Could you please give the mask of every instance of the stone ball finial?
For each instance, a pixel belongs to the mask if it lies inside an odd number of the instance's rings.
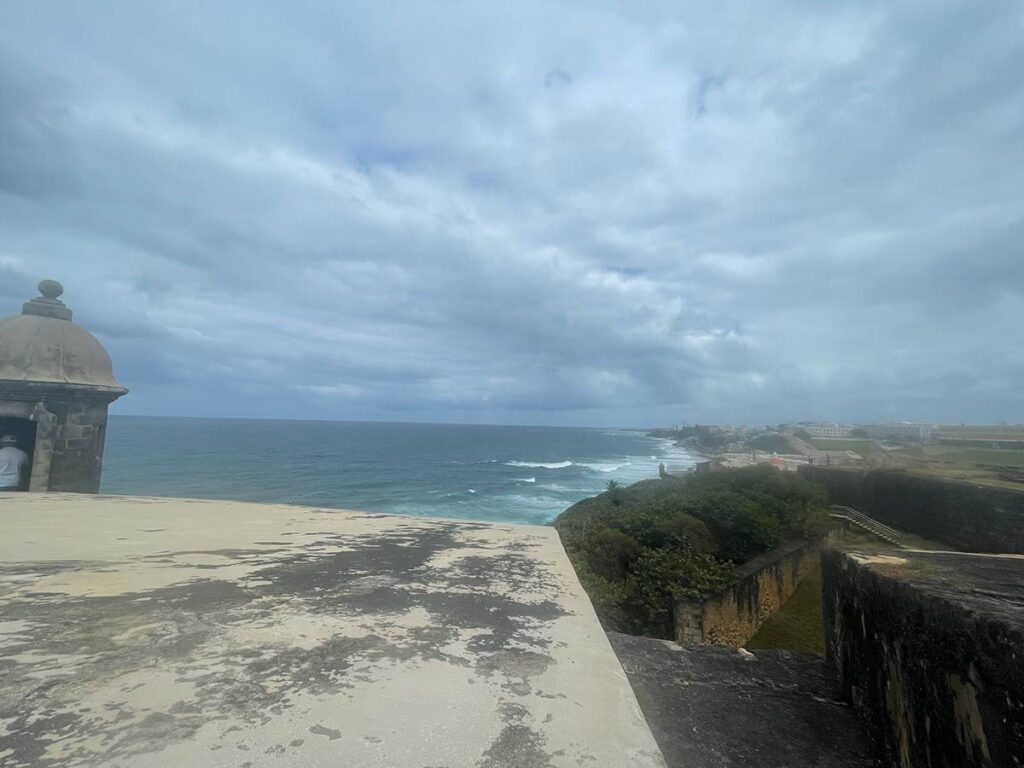
[[[37,286],[41,295],[23,304],[22,309],[22,314],[55,318],[70,321],[73,313],[58,297],[62,295],[64,289],[60,282],[44,278]]]
[[[38,285],[38,289],[41,295],[48,299],[57,299],[63,294],[64,289],[61,283],[57,281],[49,279],[43,279]]]

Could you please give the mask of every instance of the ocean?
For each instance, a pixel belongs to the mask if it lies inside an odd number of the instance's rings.
[[[112,416],[108,426],[101,493],[225,499],[260,502],[287,503],[394,513],[534,524],[547,524],[574,502],[603,490],[609,479],[625,484],[657,476],[659,461],[678,469],[693,464],[695,458],[668,440],[649,437],[642,431],[620,429],[176,418]]]

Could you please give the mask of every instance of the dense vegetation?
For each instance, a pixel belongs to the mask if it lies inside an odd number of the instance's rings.
[[[625,488],[611,483],[605,493],[577,502],[554,522],[563,544],[606,629],[665,637],[671,636],[672,604],[673,596],[702,596],[718,592],[732,583],[734,566],[777,546],[784,540],[808,536],[822,529],[827,520],[825,491],[818,486],[773,468],[760,466],[683,477],[644,481]]]

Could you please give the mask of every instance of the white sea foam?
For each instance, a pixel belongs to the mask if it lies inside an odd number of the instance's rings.
[[[515,478],[516,482],[535,483],[536,481],[536,477],[531,477],[527,478]]]
[[[559,469],[569,467],[573,465],[573,461],[553,462],[549,463],[543,462],[532,462],[510,461],[505,461],[506,466],[511,466],[533,468]]]
[[[557,483],[546,483],[537,487],[563,493],[570,493],[591,494],[596,493],[598,489],[590,488],[583,488],[567,486]]]
[[[579,462],[578,465],[600,472],[606,473],[615,471],[627,466],[631,466],[633,462],[627,461],[619,463],[591,463]]]

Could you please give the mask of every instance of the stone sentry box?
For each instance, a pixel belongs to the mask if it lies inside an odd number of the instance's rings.
[[[24,304],[21,315],[0,320],[0,432],[17,434],[20,448],[30,455],[31,467],[27,490],[95,493],[99,490],[109,404],[127,392],[114,377],[110,358],[103,346],[92,334],[71,321],[72,311],[59,299],[64,289],[57,281],[45,280],[39,284],[40,296]]]

